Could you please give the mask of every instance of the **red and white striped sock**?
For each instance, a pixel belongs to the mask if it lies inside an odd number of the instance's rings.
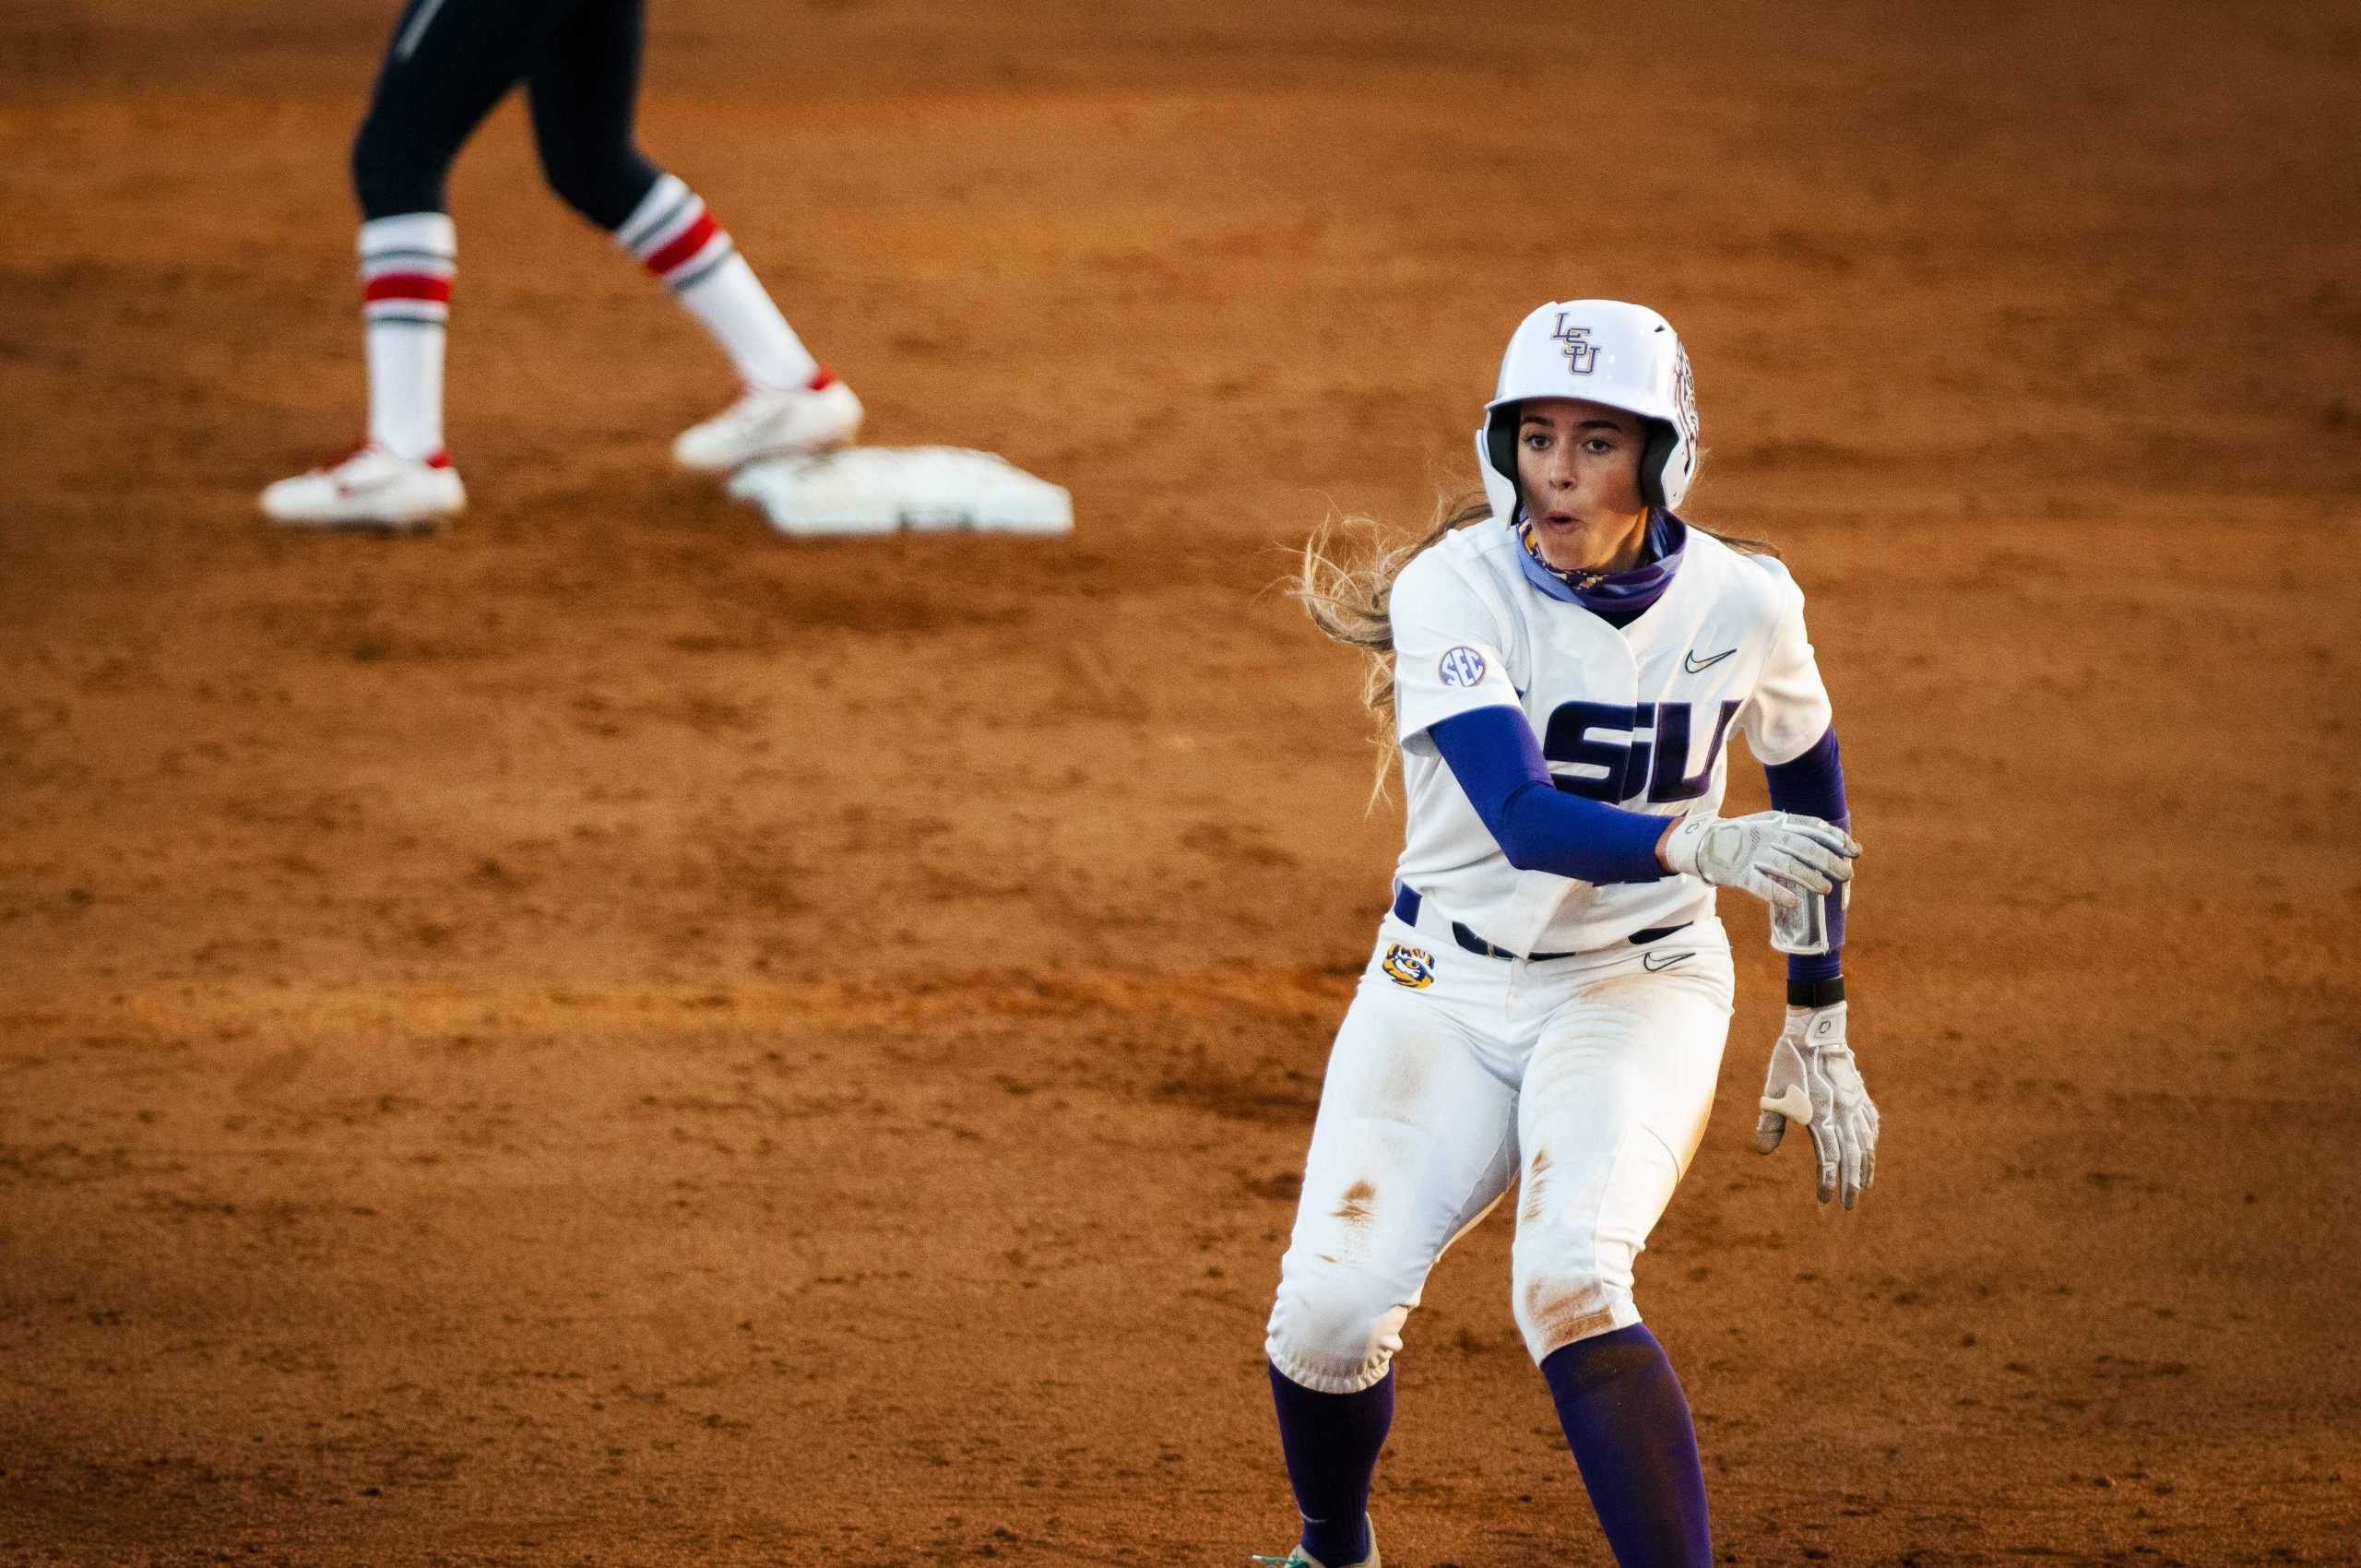
[[[449,216],[437,212],[420,212],[370,220],[360,227],[359,246],[368,372],[370,440],[398,457],[430,459],[443,451],[444,369],[448,305],[456,267],[456,229]]]
[[[794,388],[811,386],[820,368],[701,199],[677,178],[668,173],[660,178],[629,218],[614,232],[614,238],[668,286],[729,355],[742,381],[752,386]]]

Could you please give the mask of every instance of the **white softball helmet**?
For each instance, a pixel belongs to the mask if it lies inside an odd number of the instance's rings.
[[[1608,405],[1640,416],[1649,426],[1638,473],[1643,497],[1651,505],[1671,509],[1679,506],[1699,466],[1698,422],[1689,361],[1678,336],[1664,316],[1647,307],[1618,301],[1581,300],[1548,303],[1532,312],[1515,329],[1503,358],[1495,398],[1487,405],[1485,423],[1475,432],[1479,470],[1496,517],[1513,519],[1518,502],[1515,439],[1518,405],[1528,398],[1577,398]]]

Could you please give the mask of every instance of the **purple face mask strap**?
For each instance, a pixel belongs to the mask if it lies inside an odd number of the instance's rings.
[[[1528,581],[1549,597],[1579,605],[1623,624],[1655,604],[1670,585],[1684,554],[1688,529],[1678,517],[1659,509],[1651,514],[1643,562],[1622,573],[1559,572],[1541,559],[1528,523],[1520,523],[1517,529],[1523,548],[1523,566]]]

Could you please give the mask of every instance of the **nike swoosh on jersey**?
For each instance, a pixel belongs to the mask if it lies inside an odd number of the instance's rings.
[[[1689,673],[1700,673],[1725,659],[1731,657],[1738,651],[1737,647],[1700,660],[1692,648],[1684,658],[1683,668]]]
[[[1649,953],[1643,956],[1643,968],[1650,972],[1661,972],[1696,955],[1692,950],[1670,954]]]

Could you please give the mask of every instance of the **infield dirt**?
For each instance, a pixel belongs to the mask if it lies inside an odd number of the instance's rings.
[[[333,448],[361,420],[346,146],[391,18],[385,3],[84,0],[0,13],[0,1557],[7,1563],[1232,1563],[1292,1538],[1259,1343],[1326,1047],[1382,908],[1399,809],[1373,810],[1357,670],[1271,588],[1330,506],[1413,525],[1473,477],[1465,442],[1508,328],[1552,294],[1646,299],[1690,340],[1711,455],[1691,516],[1777,542],[1809,592],[1867,854],[1853,927],[1854,1034],[1886,1121],[1878,1187],[1855,1215],[1816,1213],[1803,1156],[1755,1157],[1745,1135],[1781,992],[1758,910],[1728,897],[1742,986],[1714,1127],[1640,1268],[1641,1300],[1694,1402],[1726,1562],[2355,1562],[2361,866],[2355,850],[2361,481],[2361,21],[2327,5],[1664,6],[1638,23],[1546,6],[654,2],[644,141],[706,196],[811,342],[869,401],[872,439],[984,446],[1073,487],[1074,538],[792,544],[665,460],[670,434],[728,398],[722,362],[656,287],[542,191],[513,104],[458,164],[452,438],[475,508],[432,541],[291,537],[257,521],[253,492]],[[1508,1306],[1505,1218],[1447,1258],[1412,1324],[1377,1513],[1394,1568],[1607,1562]]]

